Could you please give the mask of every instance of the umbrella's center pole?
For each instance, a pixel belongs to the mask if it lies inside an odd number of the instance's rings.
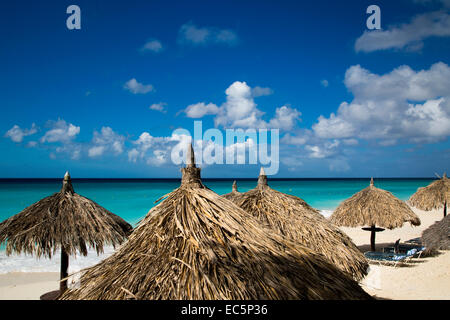
[[[375,242],[376,231],[375,230],[375,225],[372,225],[371,230],[371,251],[376,251]]]
[[[69,258],[68,255],[65,250],[64,247],[61,247],[61,265],[60,276],[60,280],[67,278],[68,275]],[[60,292],[61,294],[67,290],[67,279],[66,280],[60,281]]]
[[[444,217],[446,217],[447,213],[447,201],[445,201],[444,204]]]

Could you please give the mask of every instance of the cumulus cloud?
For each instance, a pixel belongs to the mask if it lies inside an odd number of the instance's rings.
[[[166,113],[167,111],[165,107],[167,104],[168,103],[161,102],[159,103],[153,104],[149,106],[149,109],[152,110],[158,111],[162,113]]]
[[[415,51],[420,50],[423,46],[423,41],[430,37],[446,37],[450,36],[450,15],[444,11],[437,11],[422,14],[415,16],[410,22],[395,26],[389,26],[387,30],[383,30],[365,31],[355,42],[355,51],[371,52],[380,50],[395,49],[405,49],[411,51]]]
[[[211,103],[207,104],[203,103],[199,103],[188,106],[184,111],[188,117],[195,118],[200,118],[206,115],[217,115],[214,119],[215,125],[230,128],[275,128],[283,130],[290,130],[300,118],[301,114],[298,110],[285,106],[280,107],[275,110],[275,116],[267,122],[262,119],[264,112],[258,109],[254,100],[255,96],[267,95],[272,91],[268,88],[255,87],[253,89],[245,82],[236,81],[227,88],[225,92],[226,96],[226,102],[219,107],[215,104]]]
[[[190,22],[181,26],[178,37],[178,42],[181,44],[187,44],[197,46],[201,45],[216,44],[220,44],[233,45],[237,44],[238,40],[238,36],[234,31],[227,29],[221,29],[214,27],[199,27]]]
[[[305,145],[310,139],[310,135],[305,135],[307,134],[300,133],[296,135],[291,135],[291,133],[286,133],[281,140],[282,143],[288,145],[298,145],[296,146]]]
[[[143,47],[141,48],[141,52],[152,52],[157,53],[163,50],[163,48],[162,44],[159,40],[155,39],[152,39],[145,43]]]
[[[351,139],[377,139],[383,145],[393,145],[400,141],[413,142],[437,142],[447,138],[450,134],[450,67],[442,62],[432,65],[428,70],[414,71],[408,66],[401,66],[386,74],[382,75],[374,74],[358,65],[350,67],[347,71],[345,77],[345,84],[354,97],[353,102],[342,102],[336,113],[332,113],[329,117],[321,116],[313,127],[314,132],[317,137],[325,139],[350,139],[351,144],[356,142]]]
[[[154,87],[150,84],[146,85],[143,84],[138,82],[135,78],[133,78],[131,79],[125,83],[124,88],[125,90],[129,91],[134,94],[145,94],[149,92],[154,91]]]
[[[285,130],[289,130],[293,128],[295,124],[300,118],[301,114],[298,110],[290,108],[286,106],[282,106],[282,107],[276,109],[275,113],[275,117],[269,121],[268,127],[273,128],[281,128]]]
[[[24,137],[32,135],[36,133],[37,132],[37,128],[35,124],[33,123],[30,129],[23,129],[21,128],[17,125],[15,125],[5,133],[5,137],[9,138],[14,142],[19,143],[23,141]]]
[[[124,147],[125,137],[116,133],[109,127],[102,127],[100,132],[94,131],[93,135],[92,144],[89,148],[88,153],[88,157],[97,157],[102,155],[106,152],[110,152],[116,155],[123,153]]]
[[[50,143],[59,142],[66,143],[70,142],[75,139],[80,132],[80,127],[67,122],[64,120],[60,119],[56,122],[52,121],[49,121],[48,124],[51,128],[44,135],[40,140],[41,144],[46,142]]]
[[[216,104],[210,103],[206,104],[202,102],[190,105],[185,109],[186,116],[190,118],[200,118],[206,115],[214,115],[219,113],[219,108]]]
[[[335,139],[336,140],[330,141],[325,141],[323,144],[319,145],[306,145],[305,148],[309,153],[308,156],[310,158],[317,159],[321,159],[330,157],[336,155],[338,152],[338,148],[340,144],[340,141]]]
[[[127,152],[129,162],[136,162],[139,160],[144,160],[148,164],[157,165],[161,165],[167,163],[170,159],[170,151],[173,146],[178,139],[175,135],[168,137],[155,137],[147,132],[143,132],[138,139],[131,143],[135,146]]]

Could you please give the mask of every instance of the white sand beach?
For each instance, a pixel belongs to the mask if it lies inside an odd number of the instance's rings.
[[[361,283],[363,288],[370,294],[379,298],[394,299],[416,299],[420,300],[435,299],[450,299],[450,251],[444,251],[439,256],[420,259],[410,267],[397,267],[372,265],[369,274]],[[44,293],[58,289],[59,272],[13,272],[0,275],[0,299],[25,299],[38,299]],[[378,248],[392,244],[399,238],[404,241],[421,236],[422,231],[443,217],[441,209],[429,212],[422,211],[414,208],[414,212],[421,218],[421,225],[417,227],[411,227],[408,223],[401,228],[377,233],[376,243]],[[369,251],[370,233],[359,228],[341,228],[344,232],[348,234],[362,251]]]
[[[450,251],[442,251],[439,256],[416,259],[412,266],[396,267],[372,264],[369,274],[362,280],[362,287],[371,295],[381,298],[407,300],[419,300],[450,299]],[[413,227],[406,223],[402,228],[387,230],[377,233],[376,237],[377,251],[385,246],[391,245],[398,239],[404,241],[421,236],[422,231],[426,229],[435,222],[443,219],[443,214],[442,210],[435,210],[427,212],[413,208],[413,211],[418,215],[421,220],[421,225],[417,227]],[[359,228],[340,228],[350,236],[356,245],[363,251],[370,251],[370,232],[364,231]]]
[[[31,273],[19,272],[13,272],[0,275],[0,300],[39,300],[40,296],[45,293],[51,291],[59,289],[59,273],[53,272],[35,272]]]

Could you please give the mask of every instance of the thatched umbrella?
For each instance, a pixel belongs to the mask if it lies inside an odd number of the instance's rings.
[[[221,196],[229,200],[233,201],[234,198],[239,197],[243,194],[242,193],[238,191],[237,184],[236,180],[235,180],[232,185],[232,192],[223,195]]]
[[[444,218],[447,214],[447,205],[450,199],[450,181],[447,177],[446,173],[444,173],[443,178],[433,182],[426,187],[419,188],[415,194],[409,199],[409,203],[413,206],[418,208],[422,210],[428,211],[434,209],[438,209],[444,206]]]
[[[426,248],[427,251],[431,252],[439,250],[450,250],[450,216],[445,216],[442,220],[438,221],[432,225],[422,233],[422,242]]]
[[[102,253],[104,246],[110,244],[115,247],[123,243],[131,232],[133,228],[126,221],[92,201],[74,192],[69,173],[67,172],[64,177],[63,184],[60,191],[35,203],[17,214],[4,221],[0,225],[0,243],[6,242],[6,252],[8,256],[14,252],[19,254],[23,252],[29,254],[36,254],[37,257],[46,256],[50,259],[57,249],[61,249],[61,273],[60,292],[64,292],[67,288],[67,281],[69,261],[69,255],[75,255],[77,251],[86,257],[89,247],[95,248],[98,254]]]
[[[268,225],[271,229],[293,241],[298,244],[303,245],[324,256],[342,270],[348,273],[358,280],[362,279],[367,273],[368,264],[364,256],[358,249],[348,236],[343,233],[339,228],[333,225],[322,215],[315,209],[311,207],[303,200],[295,196],[282,193],[273,189],[268,186],[267,177],[262,167],[256,188],[244,193],[240,197],[234,196],[231,200],[240,207],[254,216],[261,222]]]
[[[330,264],[320,256],[303,247],[297,248],[279,236],[273,236],[261,227],[255,219],[231,202],[221,197],[203,185],[200,176],[200,169],[196,167],[193,158],[182,171],[181,186],[165,196],[164,200],[150,210],[122,247],[111,256],[98,264],[82,271],[79,287],[67,291],[60,299],[193,299],[197,300],[212,299],[364,299],[369,297],[356,282]]]
[[[395,197],[392,193],[374,186],[373,179],[371,179],[370,185],[343,202],[339,206],[334,212],[330,218],[331,222],[339,226],[353,227],[362,226],[370,226],[362,229],[371,231],[371,250],[376,252],[375,243],[375,233],[384,230],[383,228],[392,229],[402,227],[404,223],[408,222],[412,225],[416,226],[420,225],[420,219],[410,208],[405,202]]]

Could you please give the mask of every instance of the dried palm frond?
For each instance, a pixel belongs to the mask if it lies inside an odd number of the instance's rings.
[[[45,198],[28,207],[21,212],[11,217],[0,224],[0,243],[6,242],[6,251],[7,255],[14,253],[23,253],[35,255],[39,257],[43,255],[51,258],[57,250],[61,249],[61,279],[66,279],[67,275],[69,255],[74,255],[78,252],[82,255],[86,256],[88,252],[88,247],[94,248],[98,254],[103,253],[105,244],[115,247],[123,243],[131,232],[133,228],[126,221],[92,201],[74,192],[69,173],[67,172],[64,178],[61,190],[51,196]],[[67,288],[67,279],[60,283],[61,292]]]
[[[407,221],[412,225],[416,226],[420,225],[420,219],[405,202],[397,198],[391,193],[385,190],[375,187],[372,179],[370,185],[343,202],[339,206],[334,212],[330,218],[333,223],[339,226],[353,227],[364,226],[377,226],[389,229],[402,227]]]
[[[279,192],[269,187],[267,181],[267,177],[262,169],[258,180],[258,184],[256,188],[237,196],[233,197],[232,201],[240,207],[254,216],[262,223],[268,226],[279,234],[299,244],[303,245],[324,256],[342,270],[348,273],[358,280],[362,279],[367,273],[368,263],[364,256],[358,249],[348,236],[344,234],[341,230],[332,224],[315,209],[311,207],[303,200],[297,197]]]
[[[444,217],[446,214],[447,205],[450,200],[450,181],[444,172],[443,178],[433,182],[426,187],[421,187],[411,196],[409,200],[409,204],[413,206],[422,210],[429,211],[433,209],[439,209],[444,207]]]
[[[123,243],[131,232],[132,228],[126,221],[94,202],[74,192],[69,173],[65,174],[62,190],[37,202],[15,215],[4,221],[0,225],[0,243],[6,242],[6,253],[25,253],[35,255],[39,257],[43,255],[51,258],[58,248],[63,247],[67,254],[74,255],[78,252],[86,257],[89,247],[95,248],[98,253],[102,253],[105,245],[117,246]]]
[[[450,216],[446,216],[441,220],[437,222],[432,225],[422,233],[422,242],[429,252],[440,250],[450,250]]]
[[[80,287],[66,292],[61,299],[283,299],[365,299],[370,298],[353,279],[330,264],[321,256],[302,246],[296,246],[279,236],[270,234],[250,215],[229,201],[221,197],[203,185],[200,178],[200,169],[196,168],[193,159],[182,171],[182,184],[150,211],[134,231],[127,242],[113,255],[96,265],[82,271]]]
[[[229,200],[233,201],[234,198],[239,197],[243,194],[242,193],[238,191],[237,184],[236,180],[235,182],[234,180],[232,187],[232,192],[223,195],[221,196]]]

